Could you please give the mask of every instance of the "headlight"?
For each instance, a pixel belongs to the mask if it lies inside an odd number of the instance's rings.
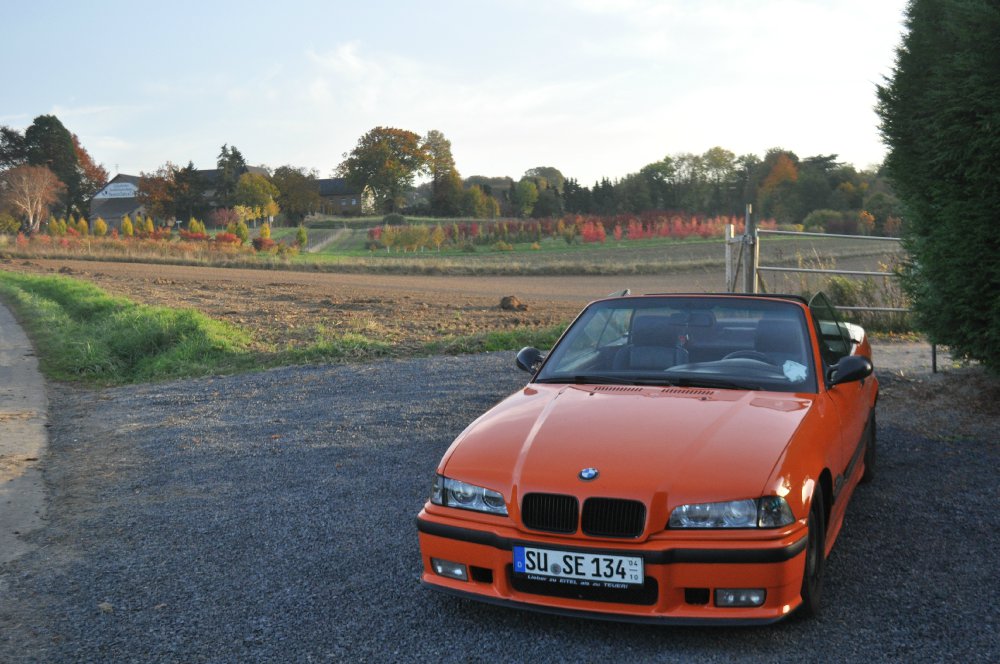
[[[433,504],[477,511],[504,516],[508,515],[507,509],[504,497],[501,493],[485,488],[437,475],[435,478],[430,500]]]
[[[794,522],[794,518],[785,499],[777,496],[768,496],[755,500],[749,499],[724,502],[682,505],[672,511],[668,524],[669,528],[774,528],[786,526]]]

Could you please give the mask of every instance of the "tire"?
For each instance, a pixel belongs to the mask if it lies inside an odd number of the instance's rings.
[[[802,603],[798,612],[801,617],[806,618],[813,617],[819,613],[825,567],[825,514],[822,490],[817,486],[813,497],[808,520],[808,529],[806,549],[805,553],[806,557],[803,575],[801,591]]]
[[[876,443],[877,437],[877,426],[875,413],[873,411],[870,419],[864,457],[864,473],[860,479],[860,483],[869,483],[876,477],[876,461],[877,447]]]

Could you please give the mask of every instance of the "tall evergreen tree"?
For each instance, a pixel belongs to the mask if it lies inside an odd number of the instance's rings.
[[[42,115],[37,117],[25,131],[24,144],[27,161],[30,165],[44,166],[50,169],[63,184],[65,188],[61,203],[67,217],[73,212],[82,213],[86,212],[86,202],[83,197],[81,172],[78,166],[77,156],[71,134],[55,115]]]
[[[216,185],[215,198],[217,203],[223,207],[230,207],[236,203],[236,189],[240,176],[247,171],[247,163],[240,151],[236,147],[225,144],[221,147],[217,162],[217,167],[220,171]]]
[[[424,140],[423,147],[427,155],[427,165],[431,178],[431,211],[436,216],[451,217],[460,215],[463,205],[463,187],[461,178],[456,168],[451,149],[451,142],[444,137],[443,133],[437,130],[429,130]]]
[[[1000,371],[1000,238],[997,232],[996,213],[1000,206],[1000,11],[996,2],[984,0],[911,0],[907,10],[906,33],[899,48],[891,78],[878,91],[882,134],[889,149],[885,166],[906,211],[906,245],[913,259],[903,279],[920,324],[933,342],[951,345],[954,351],[978,359],[994,371]]]

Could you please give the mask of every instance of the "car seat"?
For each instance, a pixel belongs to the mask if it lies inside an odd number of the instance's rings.
[[[688,353],[684,346],[686,339],[684,326],[672,324],[669,318],[664,316],[645,316],[636,318],[633,322],[629,344],[623,347],[616,353],[613,363],[613,369],[664,370],[675,365],[688,363]]]

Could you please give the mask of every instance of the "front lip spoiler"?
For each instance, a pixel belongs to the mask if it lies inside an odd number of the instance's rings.
[[[651,616],[642,616],[555,607],[481,595],[422,581],[424,586],[449,595],[513,609],[524,610],[565,617],[626,623],[666,626],[717,627],[741,627],[769,625],[785,619],[789,614],[774,617],[750,619],[742,618],[686,618]]]
[[[797,541],[784,547],[757,549],[727,549],[677,548],[660,551],[648,551],[634,552],[650,564],[697,563],[737,564],[784,562],[793,558],[805,550],[807,537],[803,537]],[[429,535],[492,547],[501,550],[510,550],[522,541],[498,536],[493,533],[470,529],[427,521],[418,517],[417,522],[418,531]],[[558,544],[559,549],[568,548]],[[609,550],[616,549],[612,545]]]

